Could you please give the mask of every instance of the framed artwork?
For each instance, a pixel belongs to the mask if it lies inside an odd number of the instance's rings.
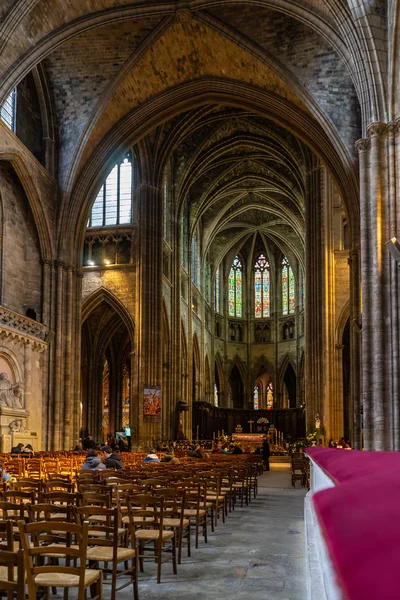
[[[151,388],[145,388],[144,391],[143,414],[143,418],[144,422],[152,422],[156,423],[161,422],[161,404],[162,406],[161,388],[157,387]]]

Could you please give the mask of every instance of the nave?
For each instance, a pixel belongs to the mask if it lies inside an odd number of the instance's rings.
[[[187,557],[184,550],[182,563],[179,567],[177,576],[173,575],[169,564],[164,567],[161,585],[156,584],[156,565],[145,563],[145,573],[139,576],[140,600],[175,600],[181,598],[188,600],[259,600],[302,600],[306,598],[304,541],[304,500],[305,490],[297,485],[296,489],[291,488],[289,465],[283,464],[271,464],[271,471],[259,476],[257,496],[247,508],[238,506],[229,515],[225,524],[219,524],[214,533],[209,533],[208,544],[200,543],[199,548],[193,551],[191,559]],[[118,600],[128,600],[130,593],[129,589],[118,593]]]

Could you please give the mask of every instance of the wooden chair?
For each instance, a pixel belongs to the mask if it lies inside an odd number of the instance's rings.
[[[149,558],[156,561],[157,565],[157,583],[161,583],[161,571],[162,563],[172,559],[173,569],[173,573],[177,574],[176,549],[175,531],[165,530],[163,525],[164,517],[168,517],[168,513],[164,513],[164,501],[162,497],[155,498],[148,494],[127,497],[131,527],[134,531],[136,540],[139,544],[138,551],[138,555],[140,570],[143,573],[143,564],[145,559]],[[167,559],[163,560],[165,554],[171,554]]]
[[[57,533],[54,534],[55,522],[48,522],[26,523],[20,520],[18,524],[24,553],[27,579],[29,600],[36,600],[38,588],[43,587],[48,589],[60,587],[65,589],[72,588],[77,588],[78,600],[85,600],[86,591],[89,586],[95,587],[96,594],[91,600],[102,600],[102,571],[86,568],[88,537],[88,524],[79,525],[67,523],[57,522]],[[49,548],[51,548],[51,559],[56,555],[65,560],[65,565],[48,564],[49,554]],[[67,538],[67,543],[63,545],[58,543],[60,534]],[[79,560],[79,566],[72,565],[71,562],[76,564]],[[33,546],[29,543],[32,538]],[[72,546],[72,541],[77,542]],[[55,543],[51,543],[53,539]]]
[[[300,481],[301,484],[304,488],[306,485],[305,458],[303,453],[293,453],[291,459],[291,475],[292,487],[295,487],[296,481]]]
[[[23,491],[7,490],[2,493],[2,499],[7,502],[26,504],[32,504],[35,502],[36,498],[35,492]]]
[[[7,600],[25,600],[25,583],[24,560],[24,554],[22,550],[15,551],[17,552],[2,550],[0,548],[0,588],[1,592],[6,592]]]
[[[205,543],[207,543],[207,518],[206,495],[206,491],[201,488],[205,485],[199,480],[195,481],[191,479],[191,483],[186,484],[186,492],[184,512],[184,516],[189,519],[195,530],[195,547],[198,548],[200,530],[204,538]]]
[[[166,515],[163,521],[163,528],[172,530],[175,533],[178,550],[178,564],[181,564],[183,539],[186,541],[188,557],[191,557],[190,520],[184,516],[184,510],[186,502],[186,490],[177,488],[160,488],[153,491],[153,495],[162,497],[164,501],[164,511]]]
[[[103,584],[111,584],[111,600],[116,600],[116,594],[129,585],[133,584],[134,598],[138,600],[137,553],[135,547],[134,531],[129,523],[126,531],[120,528],[118,508],[109,509],[93,506],[83,506],[74,509],[78,524],[89,520],[87,560],[88,558],[90,568],[98,568],[99,563],[103,563],[102,571],[104,576]],[[117,587],[117,581],[122,578],[127,580]],[[111,581],[106,578],[107,574],[111,574]],[[120,563],[124,563],[124,568],[119,569]],[[111,563],[111,569],[108,569],[108,563]],[[131,541],[131,547],[128,546]]]

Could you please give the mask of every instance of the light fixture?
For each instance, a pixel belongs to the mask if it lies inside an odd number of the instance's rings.
[[[110,265],[111,263],[112,262],[108,259],[105,259],[104,262],[105,265]]]
[[[95,264],[93,260],[88,260],[87,263],[88,266],[94,266],[94,264]]]
[[[398,263],[399,261],[400,263],[400,245],[396,237],[392,237],[386,244],[386,248],[387,246],[388,250]]]

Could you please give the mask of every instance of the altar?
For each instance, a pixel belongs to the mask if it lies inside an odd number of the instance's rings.
[[[265,439],[265,435],[261,434],[251,433],[232,433],[232,442],[237,443],[241,448],[244,451],[249,448],[253,453],[257,447],[262,447],[264,439]]]

